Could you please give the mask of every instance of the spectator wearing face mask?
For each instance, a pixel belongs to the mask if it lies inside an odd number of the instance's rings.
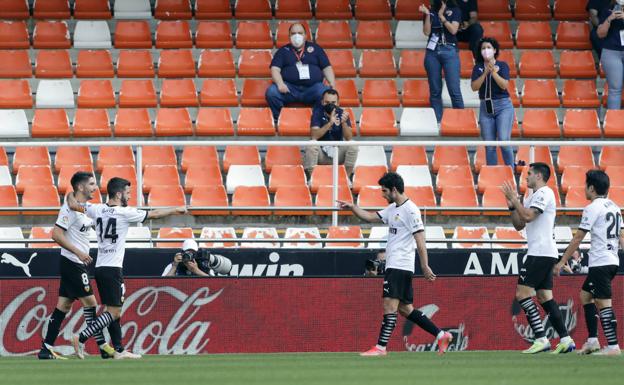
[[[602,9],[599,14],[599,25],[597,29],[597,35],[602,41],[601,63],[605,73],[608,86],[608,90],[607,109],[621,109],[622,88],[624,80],[624,14],[623,10],[624,4],[624,0],[612,0],[609,7]]]
[[[589,15],[591,31],[590,32],[590,39],[593,49],[597,54],[599,58],[602,50],[602,40],[598,37],[597,32],[597,28],[600,24],[598,16],[601,10],[610,6],[611,0],[588,0],[586,7],[586,11],[587,11]]]
[[[293,103],[302,103],[311,106],[319,102],[324,91],[335,86],[335,76],[329,60],[325,52],[319,45],[306,40],[306,32],[304,26],[298,22],[289,27],[290,43],[278,49],[273,57],[270,67],[273,83],[267,90],[265,96],[273,115],[273,119],[277,122],[282,108],[286,105]],[[330,88],[323,84],[323,78],[327,79]]]
[[[473,91],[479,91],[480,107],[479,120],[482,138],[488,141],[510,141],[514,117],[514,108],[507,89],[510,75],[509,65],[505,62],[497,60],[500,52],[499,43],[493,38],[484,37],[480,40],[475,53],[476,63],[473,69],[471,86]],[[486,146],[486,165],[497,165],[497,155],[495,146]],[[511,146],[501,146],[503,159],[506,165],[513,166],[513,150]]]

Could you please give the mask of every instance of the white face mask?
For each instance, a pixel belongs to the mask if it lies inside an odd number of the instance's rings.
[[[494,56],[494,49],[490,48],[485,48],[481,51],[483,59],[489,60],[493,58]]]
[[[296,33],[290,36],[290,40],[292,45],[297,48],[301,47],[304,43],[305,40],[303,35],[301,34]]]

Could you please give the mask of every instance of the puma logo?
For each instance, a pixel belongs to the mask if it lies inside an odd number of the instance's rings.
[[[31,277],[29,266],[31,262],[37,255],[36,251],[30,257],[27,263],[24,263],[20,261],[13,255],[4,252],[0,258],[0,263],[10,264],[16,267],[20,267],[28,277]]]

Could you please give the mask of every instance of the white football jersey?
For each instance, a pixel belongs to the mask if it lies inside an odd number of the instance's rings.
[[[104,266],[119,267],[123,267],[123,262],[125,250],[125,245],[129,224],[143,222],[147,217],[147,211],[137,209],[132,207],[112,206],[105,204],[86,204],[86,214],[94,220],[96,233],[98,242],[98,254],[96,267]]]
[[[553,191],[547,186],[543,186],[537,190],[529,197],[524,202],[524,208],[534,208],[540,211],[540,215],[534,220],[526,224],[526,233],[528,245],[528,249],[527,254],[533,256],[540,256],[558,258],[558,253],[554,237],[554,232],[556,212],[556,201]]]
[[[72,244],[81,251],[87,253],[89,252],[89,243],[88,234],[90,229],[93,225],[93,220],[83,213],[71,210],[65,202],[59,212],[55,225],[65,231],[65,235],[70,242]],[[65,248],[61,247],[60,255],[76,263],[83,264],[83,262],[73,253]]]
[[[386,247],[386,268],[392,268],[414,272],[416,243],[414,238],[414,234],[420,231],[424,231],[424,227],[419,208],[409,199],[398,207],[395,202],[377,213],[384,223],[389,225],[388,239]]]
[[[624,225],[620,208],[608,198],[600,197],[593,200],[583,211],[581,223],[579,228],[586,231],[591,232],[591,244],[589,252],[589,267],[612,265],[619,265],[619,259],[618,255],[620,232]]]

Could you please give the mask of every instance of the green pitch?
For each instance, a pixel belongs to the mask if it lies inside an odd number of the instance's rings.
[[[123,384],[142,385],[241,384],[294,385],[317,384],[355,384],[359,385],[378,384],[425,384],[429,385],[466,384],[544,385],[549,384],[582,385],[601,384],[624,384],[624,356],[616,357],[580,356],[573,354],[554,356],[547,354],[528,356],[515,352],[452,352],[442,357],[429,353],[394,352],[385,357],[360,357],[354,353],[248,354],[188,356],[148,356],[136,361],[122,361],[102,360],[98,357],[90,357],[83,361],[75,359],[64,361],[38,361],[33,357],[11,358],[0,358],[0,384],[21,385]]]

